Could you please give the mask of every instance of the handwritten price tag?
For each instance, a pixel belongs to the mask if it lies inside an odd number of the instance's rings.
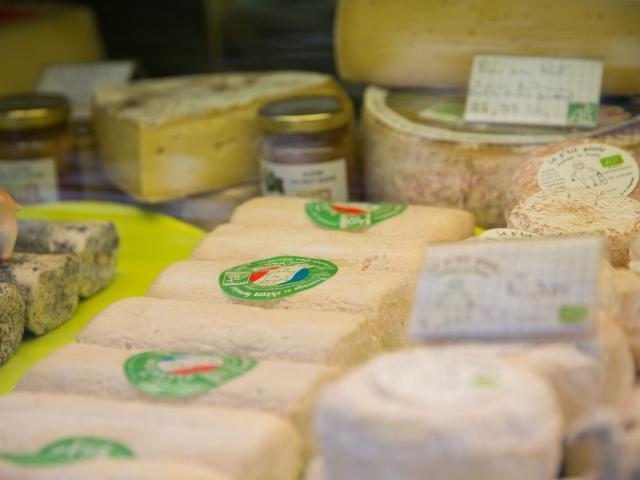
[[[490,55],[476,55],[473,62],[464,115],[465,121],[472,122],[553,126],[592,127],[597,126],[603,66],[601,61],[592,60]]]
[[[596,306],[597,288],[603,256],[603,239],[595,237],[509,241],[473,242],[429,247],[422,273],[419,280],[410,329],[411,339],[419,341],[503,339],[524,340],[539,338],[564,338],[588,335],[592,330]]]

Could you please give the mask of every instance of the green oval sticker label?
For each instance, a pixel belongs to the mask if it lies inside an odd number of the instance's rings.
[[[313,223],[323,228],[343,230],[363,229],[371,226],[403,213],[408,206],[402,204],[380,203],[379,204],[369,203],[312,201],[305,204],[305,209],[306,213]]]
[[[125,376],[131,385],[142,392],[155,396],[184,397],[199,395],[208,390],[219,386],[253,369],[258,364],[255,360],[236,357],[203,355],[184,353],[162,353],[149,351],[137,354],[128,358],[124,365]]]
[[[225,293],[234,297],[249,300],[274,300],[291,295],[315,287],[335,275],[339,268],[330,261],[305,257],[291,256],[280,256],[236,266],[222,272],[219,278],[219,285]]]
[[[0,459],[14,464],[28,466],[41,466],[72,463],[80,461],[102,458],[135,458],[134,453],[121,443],[101,438],[84,437],[67,437],[49,444],[34,453],[27,453],[21,454],[0,452]]]

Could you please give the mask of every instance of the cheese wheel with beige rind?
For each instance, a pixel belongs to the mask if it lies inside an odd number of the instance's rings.
[[[182,261],[171,265],[160,274],[148,290],[147,296],[151,297],[223,304],[241,304],[276,310],[299,309],[326,312],[342,312],[365,316],[369,322],[372,335],[379,340],[383,348],[397,348],[407,344],[407,334],[406,330],[415,287],[415,279],[413,275],[390,272],[379,272],[375,274],[346,272],[338,264],[338,272],[333,276],[322,283],[306,290],[274,300],[262,300],[256,301],[240,299],[226,294],[218,284],[218,278],[227,269],[247,262],[224,263],[203,261]]]
[[[406,480],[423,480],[426,471],[434,478],[453,480],[514,480],[552,480],[559,469],[562,431],[562,416],[552,389],[541,377],[526,369],[513,366],[509,362],[475,352],[451,351],[431,351],[427,348],[382,356],[355,370],[328,388],[321,397],[316,416],[316,430],[329,479],[376,480],[395,478]]]
[[[508,222],[509,227],[523,230],[544,236],[601,235],[606,237],[610,261],[614,267],[627,266],[629,245],[634,235],[640,231],[640,202],[631,198],[619,195],[601,195],[589,189],[575,189],[549,189],[540,191],[525,198],[512,209]]]
[[[119,300],[96,315],[77,336],[79,342],[126,350],[156,350],[251,357],[257,359],[272,359],[326,364],[346,369],[360,363],[381,351],[381,346],[371,335],[366,317],[358,314],[301,310],[272,310],[240,305],[228,305],[143,297]]]
[[[405,239],[419,238],[426,243],[433,243],[462,240],[473,235],[475,224],[473,216],[468,212],[460,209],[409,205],[402,213],[382,221],[362,230],[349,232],[353,235],[367,235],[386,236]],[[230,221],[235,224],[256,225],[265,225],[275,227],[306,227],[318,230],[322,228],[313,223],[305,211],[305,206],[310,200],[298,198],[274,197],[257,197],[238,206],[234,212]]]
[[[296,431],[287,421],[272,415],[246,409],[192,406],[188,408],[135,402],[120,402],[82,396],[39,393],[13,393],[0,397],[0,422],[3,426],[0,436],[0,451],[14,455],[31,454],[52,443],[70,437],[90,437],[108,439],[123,446],[141,460],[175,461],[201,464],[233,477],[249,480],[281,480],[294,478],[302,467],[301,443]]]

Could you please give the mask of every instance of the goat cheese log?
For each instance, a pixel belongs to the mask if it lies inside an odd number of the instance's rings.
[[[412,304],[415,285],[415,280],[411,275],[387,272],[379,272],[375,276],[367,273],[345,272],[339,269],[335,275],[314,287],[272,300],[245,300],[226,294],[219,285],[219,277],[230,267],[238,268],[236,265],[205,261],[183,261],[171,265],[160,274],[147,292],[147,296],[161,298],[225,304],[242,304],[256,306],[267,309],[302,309],[325,312],[341,312],[363,315],[369,320],[372,335],[379,340],[383,348],[396,348],[407,344],[406,328]],[[302,264],[306,260],[318,261],[314,259],[301,259]],[[263,290],[258,285],[255,290]]]
[[[16,287],[8,283],[0,283],[0,366],[7,362],[14,354],[17,350],[20,344],[23,334],[25,326],[25,306],[21,296]]]
[[[526,369],[516,367],[489,355],[442,350],[432,351],[427,349],[403,352],[382,356],[357,369],[328,388],[321,397],[316,415],[316,429],[328,479],[383,480],[394,478],[405,480],[423,480],[427,471],[430,478],[453,480],[552,480],[558,471],[561,453],[562,417],[551,387],[541,377]]]
[[[302,468],[302,456],[299,436],[288,422],[275,416],[244,409],[191,406],[187,409],[181,407],[132,402],[122,402],[69,395],[26,393],[14,393],[0,397],[0,459],[18,461],[44,455],[61,450],[60,443],[75,439],[82,443],[85,439],[107,439],[113,443],[110,449],[115,455],[144,460],[172,461],[194,463],[213,468],[223,474],[245,480],[292,480]]]
[[[217,473],[213,470],[192,464],[184,463],[160,461],[137,461],[109,459],[99,459],[79,462],[49,465],[45,466],[41,465],[28,466],[9,463],[0,461],[0,477],[4,480],[233,480],[231,477]]]
[[[351,367],[380,352],[382,348],[369,333],[368,322],[364,316],[334,312],[319,312],[303,310],[269,310],[247,306],[204,303],[143,297],[124,299],[114,303],[99,313],[77,336],[78,342],[128,350],[158,350],[220,355],[245,356],[256,359],[274,359],[325,364],[343,368]]]
[[[475,223],[473,215],[469,212],[459,209],[409,205],[401,212],[378,222],[358,231],[354,233],[403,238],[417,238],[429,243],[463,240],[473,235]],[[257,197],[238,206],[231,219],[231,223],[251,225],[265,225],[275,227],[302,227],[321,228],[307,212],[307,204],[312,203],[308,200],[300,198],[272,197]],[[356,212],[370,210],[374,204],[346,203],[332,203],[322,202],[326,209],[317,214],[320,220],[329,213],[338,221],[348,223],[351,216],[362,215]]]
[[[357,235],[347,232],[324,230],[315,230],[291,227],[276,227],[234,224],[225,224],[217,228],[204,239],[191,255],[194,260],[226,261],[236,260],[257,260],[261,258],[291,255],[325,258],[340,265],[346,270],[359,272],[372,271],[418,272],[421,268],[425,249],[423,242],[417,239],[405,239],[389,237],[376,237]]]
[[[70,319],[77,306],[79,285],[78,281],[79,263],[75,256],[62,254],[14,254],[11,263],[0,268],[0,282],[7,282],[16,286],[25,302],[26,310],[26,328],[35,334],[40,335],[49,331]]]
[[[603,195],[586,188],[564,189],[555,188],[540,191],[527,197],[515,206],[509,217],[509,227],[526,231],[543,236],[592,235],[601,235],[606,236],[611,264],[616,267],[627,266],[629,259],[629,246],[634,235],[640,231],[640,202],[631,198],[619,195]]]
[[[339,369],[317,364],[288,362],[275,360],[253,360],[245,357],[129,351],[119,350],[90,345],[70,344],[58,350],[31,368],[20,380],[16,390],[23,391],[76,394],[118,400],[186,405],[223,406],[260,410],[288,418],[298,429],[309,445],[312,441],[311,418],[317,393],[329,382],[338,377]]]
[[[58,222],[27,220],[21,220],[17,223],[19,231],[15,249],[16,252],[57,254],[58,253],[74,254],[78,256],[80,263],[79,282],[79,292],[81,297],[86,298],[93,295],[108,285],[113,279],[116,273],[117,255],[119,240],[115,226],[110,222],[102,221],[80,222]]]

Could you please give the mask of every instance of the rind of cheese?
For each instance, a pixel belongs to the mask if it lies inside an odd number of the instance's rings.
[[[339,264],[348,271],[363,272],[393,271],[400,272],[417,272],[421,269],[425,248],[422,240],[356,235],[349,232],[319,229],[314,230],[294,227],[277,227],[235,224],[225,224],[218,227],[203,240],[191,255],[194,260],[229,261],[234,259],[255,261],[262,258],[291,255],[325,259]]]
[[[592,235],[602,235],[606,237],[611,264],[616,267],[628,265],[629,244],[634,235],[640,231],[640,202],[631,198],[620,195],[601,195],[589,189],[584,188],[568,189],[555,188],[542,190],[527,197],[517,204],[510,214],[508,222],[509,227],[528,231],[543,236]]]
[[[636,161],[640,160],[640,131],[623,132],[617,134],[601,135],[584,139],[574,139],[553,143],[533,152],[519,165],[512,178],[507,208],[507,212],[523,199],[541,190],[538,179],[538,173],[546,158],[568,148],[586,144],[597,143],[610,145],[623,149],[635,157]],[[640,182],[628,196],[640,201]]]
[[[123,367],[128,358],[140,352],[119,350],[84,344],[70,344],[58,350],[26,372],[18,383],[16,390],[21,391],[85,395],[92,397],[126,401],[150,402],[154,404],[216,406],[244,408],[263,411],[287,418],[296,426],[310,448],[312,441],[311,420],[315,399],[321,388],[338,376],[339,369],[317,364],[285,362],[276,360],[262,360],[251,370],[223,384],[191,397],[171,397],[146,394],[131,385],[126,376]],[[282,383],[279,378],[287,380]]]
[[[366,273],[344,272],[339,264],[337,274],[315,287],[275,300],[250,301],[229,296],[219,286],[218,279],[224,270],[244,262],[224,263],[204,261],[182,261],[169,266],[156,279],[147,292],[147,296],[151,297],[223,304],[235,304],[255,306],[266,309],[286,310],[291,309],[303,309],[324,312],[341,312],[361,315],[367,318],[371,333],[384,348],[398,348],[407,344],[407,327],[415,289],[415,275],[390,272],[378,272],[374,275]]]
[[[139,81],[124,86],[108,87],[96,90],[94,112],[97,136],[107,173],[118,186],[140,200],[154,203],[238,184],[258,177],[257,141],[260,131],[257,122],[257,110],[263,103],[290,95],[337,95],[348,101],[347,97],[331,76],[308,72],[272,72],[268,73],[232,73],[203,75]]]
[[[450,208],[409,205],[403,213],[373,225],[362,231],[348,233],[352,235],[366,235],[385,236],[408,239],[417,238],[421,239],[426,243],[433,243],[462,240],[473,235],[475,225],[473,215],[463,210]],[[230,221],[234,224],[257,225],[280,227],[298,227],[311,228],[322,231],[308,217],[305,210],[306,199],[281,197],[257,197],[237,206]]]
[[[379,480],[398,477],[406,480],[423,479],[426,471],[431,477],[453,480],[511,480],[515,478],[526,480],[555,479],[560,460],[562,418],[552,389],[542,378],[526,369],[519,368],[489,355],[442,350],[432,351],[426,349],[398,353],[379,357],[330,386],[321,397],[316,417],[316,429],[329,478],[357,480]]]
[[[143,460],[168,460],[200,464],[214,469],[226,475],[249,480],[278,480],[294,478],[301,468],[301,448],[299,436],[289,423],[277,417],[252,410],[217,407],[181,407],[96,399],[82,396],[30,393],[14,393],[0,397],[0,421],[4,427],[0,435],[0,447],[4,453],[29,454],[46,445],[65,437],[84,436],[104,438],[121,443],[132,451],[136,458]]]
[[[170,461],[155,461],[98,459],[62,465],[27,467],[23,465],[19,466],[0,461],[0,478],[7,480],[144,480],[234,480],[230,477],[216,472],[210,468],[206,468],[193,464]]]
[[[351,367],[380,352],[380,344],[370,335],[368,322],[363,315],[334,312],[318,312],[303,310],[270,310],[247,306],[203,303],[145,297],[124,299],[112,304],[98,314],[77,336],[80,342],[127,350],[156,350],[239,356],[261,359],[274,359],[327,364],[343,368]]]
[[[344,0],[338,3],[335,28],[336,62],[341,78],[355,82],[403,87],[427,87],[466,88],[474,54],[486,52],[498,54],[590,58],[600,59],[604,62],[603,93],[628,95],[638,93],[637,77],[640,73],[640,59],[635,53],[640,50],[640,34],[636,28],[640,17],[640,5],[624,0],[584,0],[577,11],[574,0],[562,0],[546,4],[542,10],[527,0],[495,0],[489,3],[483,0],[468,0],[464,2],[425,2],[421,0]]]
[[[0,269],[0,282],[7,282],[16,286],[25,303],[26,328],[36,335],[41,335],[55,328],[69,320],[77,307],[79,294],[79,261],[75,256],[63,254],[28,254],[21,253],[12,255],[12,263]]]
[[[25,306],[21,296],[17,288],[9,283],[0,283],[0,366],[4,364],[14,355],[18,348],[22,339],[25,327]]]

